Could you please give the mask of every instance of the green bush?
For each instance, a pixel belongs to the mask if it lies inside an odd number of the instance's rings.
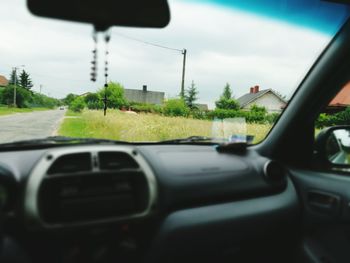
[[[280,113],[270,113],[272,114],[267,114],[266,117],[266,121],[271,124],[274,124],[278,119],[280,115]]]
[[[329,127],[329,126],[340,125],[349,125],[350,123],[350,107],[347,107],[345,110],[334,114],[331,114],[321,113],[318,118],[315,122],[315,126],[318,128]]]
[[[33,92],[35,93],[32,93],[31,97],[28,103],[29,106],[32,107],[37,107],[54,108],[62,104],[58,99],[52,98],[42,94],[37,93]]]
[[[92,110],[96,110],[103,109],[104,107],[104,102],[103,104],[102,100],[98,101],[93,101],[85,102],[88,109]]]
[[[78,95],[70,93],[71,94],[69,94],[63,99],[63,103],[66,105],[70,106],[70,105],[74,100],[74,99],[78,97]]]
[[[162,113],[162,106],[160,105],[144,103],[140,103],[130,102],[129,106],[131,110],[138,112],[153,113]]]
[[[237,110],[215,109],[214,111],[210,111],[206,113],[207,118],[209,119],[213,119],[218,118],[218,119],[237,118],[245,118],[246,122],[251,123],[270,123],[276,119],[278,117],[275,115],[271,115],[267,114],[263,111],[251,111]]]
[[[186,105],[183,99],[169,99],[165,104],[163,108],[163,111],[164,115],[169,116],[182,116],[186,117],[189,115],[190,111],[188,107]]]
[[[29,107],[29,104],[31,100],[32,93],[26,89],[18,86],[16,86],[16,103],[17,107],[21,108],[25,108]],[[0,101],[1,104],[12,105],[13,105],[14,87],[13,85],[8,85],[10,86],[5,87],[3,91],[2,90],[2,95],[1,97],[2,101]]]
[[[4,103],[3,102],[3,96],[5,88],[4,90],[4,88],[0,88],[0,104]]]
[[[69,106],[69,109],[75,112],[80,112],[84,109],[86,105],[83,97],[78,97],[74,99]]]
[[[16,103],[17,107],[22,108],[34,107],[38,107],[53,108],[61,105],[61,101],[57,99],[49,97],[45,95],[30,91],[24,88],[17,86],[16,89]],[[4,104],[9,106],[14,104],[13,103],[14,86],[10,85],[5,88],[1,89],[0,100],[0,104]]]
[[[315,123],[315,125],[317,128],[321,128],[334,125],[333,122],[334,122],[334,118],[330,115],[323,113],[321,113]]]
[[[91,93],[87,95],[84,98],[85,103],[88,109],[92,110],[103,109],[104,105],[102,99],[99,94],[95,93]]]
[[[230,98],[230,99],[222,97],[221,96],[220,100],[216,101],[215,104],[217,109],[232,110],[238,110],[240,107],[239,103],[234,99]]]
[[[190,115],[192,118],[197,119],[201,119],[205,120],[206,119],[210,119],[210,117],[208,116],[210,113],[211,112],[207,110],[205,111],[197,109],[193,109],[195,110],[191,110]]]
[[[250,123],[266,123],[266,114],[263,112],[257,111],[259,112],[249,111],[242,111],[243,115],[242,117],[245,117],[247,122]]]
[[[122,107],[127,107],[129,103],[126,100],[124,96],[124,88],[121,84],[112,82],[109,82],[107,88],[101,88],[97,93],[100,99],[103,99],[106,95],[108,100],[107,103],[108,108],[111,108],[118,109]]]
[[[263,106],[259,106],[255,104],[254,104],[250,107],[250,111],[253,112],[258,113],[267,114],[267,109]]]
[[[350,123],[350,107],[347,107],[345,110],[338,113],[334,115],[332,115],[331,120],[335,121],[336,123],[336,125],[349,125]]]
[[[230,118],[241,117],[240,115],[240,111],[236,110],[219,109],[215,109],[215,110],[209,112],[207,115],[209,119],[216,119],[214,118],[223,119]]]

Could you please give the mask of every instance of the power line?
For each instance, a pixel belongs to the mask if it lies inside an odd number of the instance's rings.
[[[146,41],[136,38],[125,35],[121,33],[115,33],[118,35],[124,38],[139,42],[144,44],[154,46],[156,47],[174,51],[181,52],[181,53],[183,56],[182,78],[181,85],[181,89],[180,93],[182,98],[184,97],[185,75],[185,70],[186,58],[187,50],[185,49],[179,49],[166,46],[158,44],[152,42]]]
[[[156,47],[170,50],[180,52],[182,53],[184,51],[181,49],[179,49],[166,46],[154,43],[140,39],[128,36],[121,33],[115,33],[118,35],[124,38],[139,42],[149,45],[154,46]]]

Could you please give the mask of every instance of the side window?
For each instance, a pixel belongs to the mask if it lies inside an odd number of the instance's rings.
[[[350,167],[350,81],[342,89],[331,101],[319,116],[315,123],[315,131],[317,152],[318,152],[320,158],[324,159],[332,166],[346,166]]]
[[[316,127],[316,134],[322,129],[328,127],[339,125],[350,125],[350,81],[343,88],[331,101],[328,105],[319,116],[315,123]]]

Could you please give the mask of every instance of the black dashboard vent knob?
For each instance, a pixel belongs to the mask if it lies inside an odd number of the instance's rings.
[[[286,170],[279,162],[275,161],[267,161],[264,166],[264,168],[263,170],[265,178],[269,181],[274,182],[280,182],[285,179],[286,175]]]

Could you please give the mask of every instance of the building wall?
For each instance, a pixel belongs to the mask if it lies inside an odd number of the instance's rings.
[[[209,109],[207,104],[201,104],[197,103],[199,104],[195,104],[198,108],[199,110],[204,111],[208,111],[208,109]]]
[[[258,106],[262,106],[266,108],[269,113],[277,112],[281,112],[283,107],[286,105],[285,103],[272,93],[270,91],[251,103],[247,104],[244,108],[244,109],[249,110],[251,106],[255,104]]]
[[[164,100],[165,93],[163,92],[149,91],[138,90],[130,89],[125,89],[124,91],[124,95],[127,100],[133,102],[145,103],[156,104],[163,104]]]

